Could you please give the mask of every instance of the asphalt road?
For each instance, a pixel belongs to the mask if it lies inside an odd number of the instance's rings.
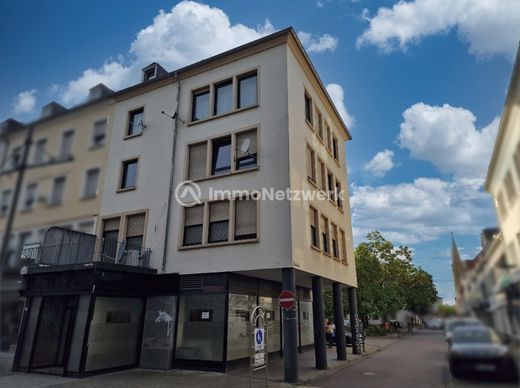
[[[324,388],[338,388],[342,387],[365,388],[373,388],[440,387],[483,387],[495,388],[518,387],[518,384],[493,381],[488,379],[468,380],[453,379],[448,369],[447,358],[447,351],[442,332],[438,331],[423,330],[406,337],[377,353],[351,365],[333,375],[318,381],[313,382],[312,386]]]

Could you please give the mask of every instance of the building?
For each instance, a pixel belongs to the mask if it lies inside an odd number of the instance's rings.
[[[17,178],[21,179],[20,194],[16,205],[11,231],[2,260],[2,328],[1,333],[3,351],[8,350],[16,341],[21,303],[18,293],[19,286],[20,256],[23,247],[41,241],[47,229],[54,225],[89,233],[94,231],[95,222],[100,209],[100,192],[104,178],[104,168],[107,159],[110,130],[110,109],[107,100],[113,92],[101,84],[91,88],[88,102],[68,110],[54,101],[42,108],[41,117],[33,122],[24,125],[10,118],[1,124],[0,143],[0,239],[4,237],[16,190]],[[24,162],[24,149],[28,149],[27,158]]]
[[[519,49],[514,67],[490,163],[485,184],[485,188],[493,197],[495,201],[498,222],[503,240],[506,260],[502,267],[506,269],[496,281],[497,292],[502,292],[506,297],[508,314],[512,331],[516,334],[520,333],[520,51]]]
[[[47,256],[46,267],[38,266],[41,255],[28,266],[25,284],[26,307],[14,365],[15,370],[50,370],[67,375],[82,375],[132,366],[167,369],[172,367],[223,370],[249,359],[251,332],[249,313],[255,305],[263,305],[268,324],[267,351],[277,355],[283,348],[286,381],[297,381],[297,352],[309,347],[315,348],[317,368],[326,368],[324,330],[312,330],[324,326],[322,286],[333,288],[338,341],[344,341],[342,288],[348,288],[352,316],[357,315],[355,297],[356,277],[344,142],[352,139],[292,27],[226,52],[169,73],[155,62],[143,69],[142,82],[113,94],[111,101],[113,120],[100,210],[96,225],[96,236],[81,235],[55,228],[45,236],[44,247],[55,238],[86,241],[88,254],[77,253],[61,260]],[[295,292],[297,308],[282,312],[277,298],[283,289]],[[46,314],[63,317],[61,331],[45,321]],[[345,347],[338,346],[338,359],[346,359]],[[184,195],[188,188],[195,194],[188,203]]]

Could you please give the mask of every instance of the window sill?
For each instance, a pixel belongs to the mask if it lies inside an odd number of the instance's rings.
[[[133,134],[124,136],[123,139],[123,140],[127,140],[135,138],[140,136],[144,133],[142,131],[141,133]]]
[[[320,253],[322,252],[320,248],[317,246],[311,244],[311,248],[316,251]]]
[[[234,245],[253,243],[258,243],[260,239],[256,238],[255,239],[239,240],[222,242],[214,243],[209,243],[197,245],[187,246],[178,246],[178,250],[181,251],[187,250],[198,249],[213,247],[229,246]]]
[[[321,252],[326,256],[330,258],[332,258],[332,257],[331,253],[323,251]]]
[[[52,208],[57,207],[62,205],[62,201],[58,202],[52,202],[47,204],[48,209],[49,208]]]
[[[341,167],[341,165],[338,159],[336,158],[334,158],[334,162],[336,163],[338,167]]]
[[[340,258],[336,256],[333,257],[335,261],[340,262]]]
[[[116,193],[120,193],[136,190],[137,187],[135,186],[131,187],[125,188],[120,188],[116,190]]]
[[[338,210],[342,212],[343,214],[344,212],[344,208],[339,206],[337,206]]]
[[[35,209],[31,207],[32,208],[26,208],[22,209],[19,211],[21,214],[25,214],[30,213]]]
[[[88,201],[93,200],[98,198],[98,195],[94,195],[90,196],[83,196],[79,199],[82,201]]]
[[[317,189],[318,187],[317,188],[317,184],[311,177],[307,177],[308,182],[314,187]]]
[[[90,151],[92,151],[104,148],[105,146],[105,144],[101,144],[97,145],[91,145],[89,148]]]
[[[213,175],[201,178],[194,179],[190,180],[187,176],[187,180],[189,180],[192,182],[200,182],[219,178],[232,176],[234,175],[241,174],[254,171],[258,171],[260,166],[258,165],[253,167],[245,169],[235,171],[223,174],[217,175]]]
[[[335,206],[333,207],[337,207],[336,203],[334,199],[330,199],[329,197],[329,202],[333,205]]]
[[[234,114],[253,109],[259,107],[259,103],[251,106],[243,108],[236,109],[222,114],[217,115],[213,115],[207,118],[199,120],[193,121],[190,120],[186,125],[188,126],[192,126],[210,121],[228,116]]]
[[[346,265],[344,266],[348,266],[348,261],[344,260],[341,260],[341,264]]]
[[[312,132],[315,132],[315,130],[312,122],[311,122],[306,118],[305,117],[305,121],[307,125]]]

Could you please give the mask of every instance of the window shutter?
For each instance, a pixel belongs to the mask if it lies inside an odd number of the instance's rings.
[[[117,218],[113,218],[104,220],[103,222],[104,228],[103,230],[106,232],[110,231],[114,231],[119,230],[120,220],[118,217]]]
[[[256,130],[244,132],[237,134],[236,141],[237,153],[237,157],[239,158],[250,155],[255,155],[257,152],[257,135]],[[248,152],[245,153],[241,151],[241,146],[246,139],[249,139],[250,144]]]
[[[210,222],[225,221],[229,220],[229,202],[227,201],[223,201],[219,202],[215,202],[210,204]]]
[[[186,207],[185,210],[185,223],[184,221],[185,226],[199,225],[203,224],[204,206],[202,205],[198,205],[196,206],[190,207]]]
[[[144,234],[145,219],[145,215],[143,212],[142,214],[132,215],[133,216],[128,216],[127,221],[127,229],[126,236],[128,237],[132,237],[143,236]]]
[[[257,233],[257,204],[255,200],[249,199],[242,199],[235,202],[235,236],[246,235],[251,235]]]
[[[206,142],[194,145],[189,147],[189,167],[188,178],[191,180],[202,178],[206,176],[207,154],[207,143]]]

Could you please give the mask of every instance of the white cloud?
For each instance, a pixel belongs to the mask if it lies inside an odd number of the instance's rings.
[[[401,0],[391,8],[383,7],[379,8],[375,16],[369,19],[364,11],[365,18],[370,24],[357,41],[358,45],[369,44],[375,45],[384,52],[390,52],[394,50],[406,50],[410,45],[419,43],[422,39],[428,36],[444,34],[455,28],[460,39],[469,44],[469,52],[478,56],[501,54],[513,59],[516,51],[520,34],[520,2],[516,0],[417,0],[406,2]]]
[[[378,230],[387,238],[397,244],[413,244],[437,240],[440,236],[453,232],[457,234],[478,234],[483,225],[487,225],[495,219],[488,195],[482,191],[480,180],[463,179],[451,182],[435,178],[417,178],[413,182],[379,186],[360,186],[352,185],[352,191],[351,202],[354,236],[358,241],[364,238],[369,231]]]
[[[457,177],[478,178],[483,178],[487,171],[488,162],[490,158],[498,127],[499,121],[498,117],[485,127],[479,130],[475,126],[476,118],[472,112],[466,109],[445,104],[441,106],[431,106],[421,102],[413,105],[403,112],[404,121],[400,124],[400,133],[398,137],[399,146],[409,150],[413,158],[430,162],[444,172],[453,174]]]
[[[36,99],[36,92],[35,88],[30,90],[21,92],[15,98],[13,102],[13,112],[16,114],[22,114],[31,113],[35,107]]]
[[[324,34],[320,36],[316,36],[307,32],[299,31],[298,36],[304,46],[309,53],[321,53],[327,51],[334,52],[337,47],[338,43],[338,39],[335,37],[328,34]]]
[[[338,111],[344,122],[349,129],[354,125],[354,116],[350,115],[345,106],[344,99],[344,91],[342,86],[338,84],[333,83],[329,83],[326,87],[327,90]]]
[[[393,151],[386,149],[379,152],[372,158],[372,160],[364,165],[364,170],[369,172],[377,177],[382,177],[395,166],[395,165],[392,159],[394,155]]]

